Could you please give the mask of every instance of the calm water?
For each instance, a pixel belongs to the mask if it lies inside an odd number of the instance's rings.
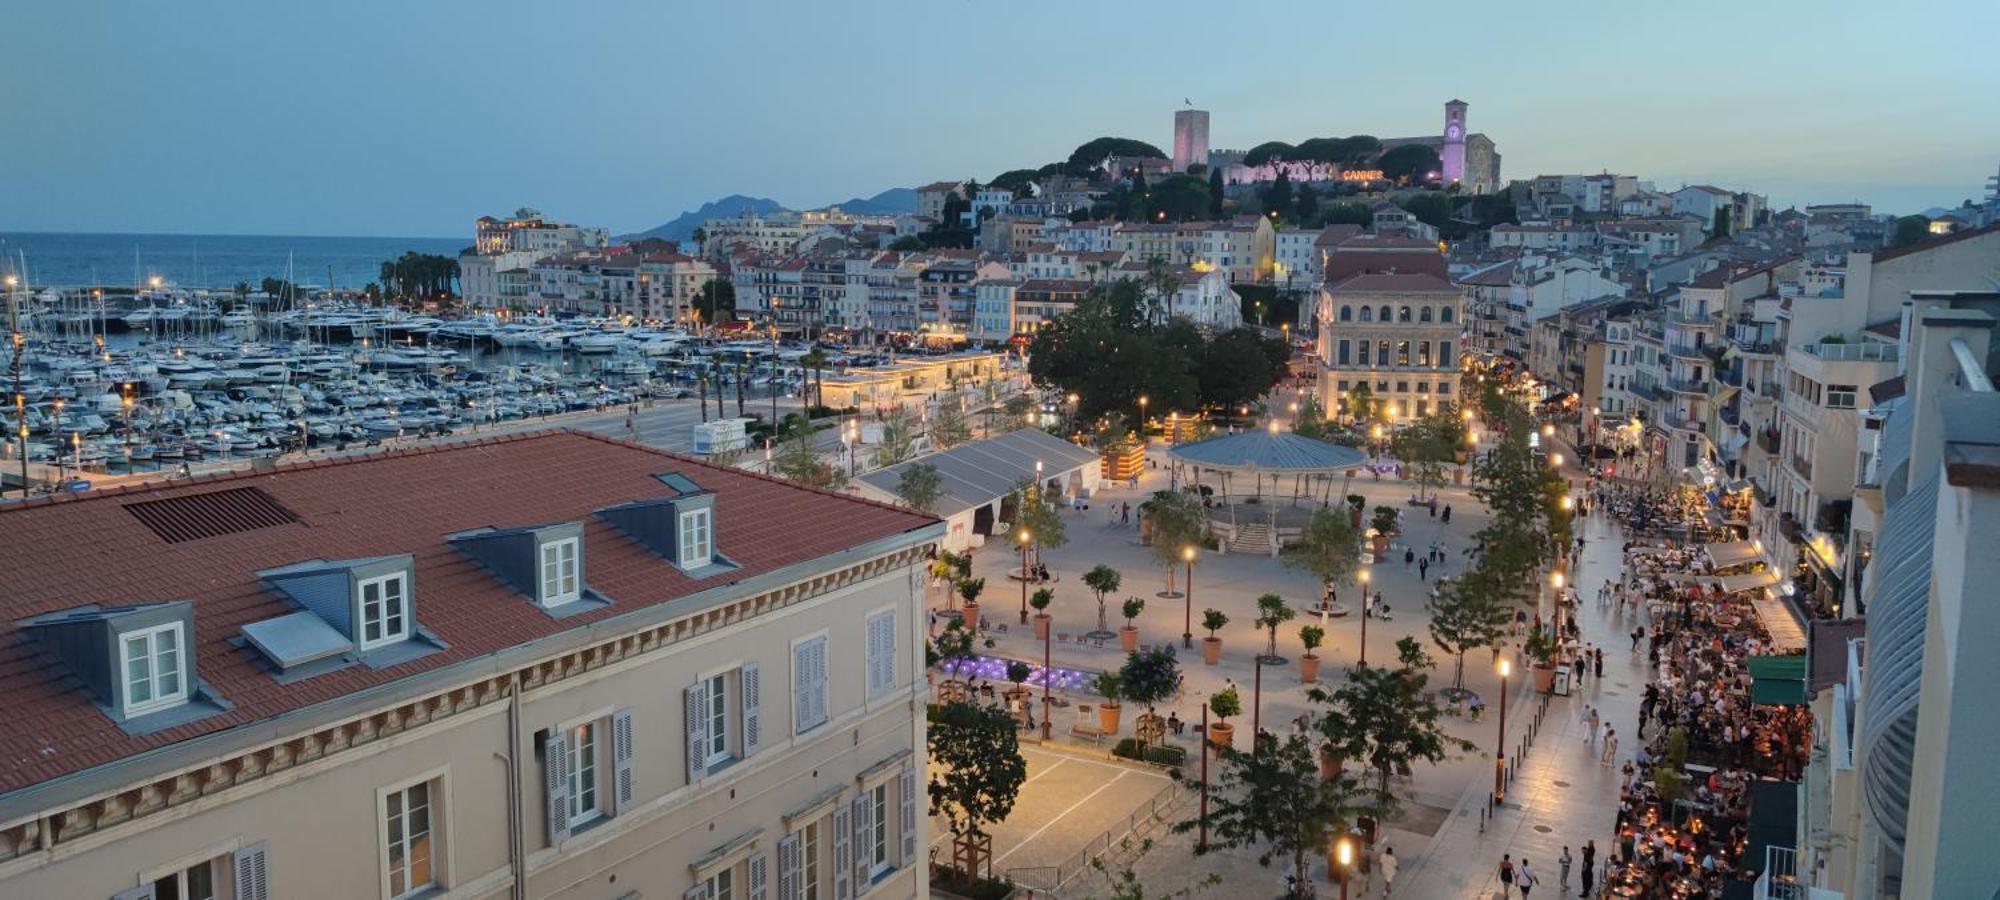
[[[378,279],[380,264],[410,251],[454,256],[472,243],[471,238],[417,238],[0,232],[0,272],[20,274],[24,254],[26,278],[33,286],[135,286],[156,277],[185,288],[228,288],[241,281],[256,287],[265,277],[284,278],[289,256],[296,283],[326,287],[330,273],[337,288],[355,288]]]

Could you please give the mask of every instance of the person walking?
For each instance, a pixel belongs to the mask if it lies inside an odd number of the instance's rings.
[[[1595,678],[1603,678],[1604,660],[1603,648],[1599,647],[1594,650],[1593,659],[1593,672]]]
[[[1598,708],[1592,707],[1589,712],[1588,719],[1589,731],[1584,741],[1588,744],[1594,744],[1601,727],[1601,717]],[[1606,737],[1610,738],[1610,733],[1606,731]]]
[[[1398,861],[1393,851],[1393,847],[1385,846],[1378,864],[1383,877],[1382,894],[1385,897],[1389,896],[1398,870]]]
[[[1566,892],[1568,881],[1573,859],[1568,846],[1564,845],[1562,849],[1562,854],[1559,860],[1560,870],[1559,890]]]
[[[1405,554],[1405,560],[1406,572],[1414,562],[1415,557],[1414,550],[1406,547]]]
[[[1601,759],[1601,764],[1610,765],[1616,760],[1617,756],[1618,739],[1614,728],[1607,728],[1604,735],[1604,747]]]
[[[1527,900],[1532,889],[1538,884],[1538,880],[1529,867],[1529,861],[1524,857],[1519,866],[1515,876],[1515,884],[1519,889],[1523,900]]]
[[[1429,556],[1420,559],[1418,563],[1418,569],[1420,577],[1420,581],[1427,581],[1427,571],[1430,563]]]
[[[1509,854],[1504,854],[1499,866],[1498,877],[1503,886],[1501,893],[1503,898],[1510,894],[1514,884],[1515,870]]]
[[[1596,850],[1593,838],[1584,845],[1582,852],[1582,868],[1580,874],[1580,896],[1587,898],[1591,895],[1594,884]]]

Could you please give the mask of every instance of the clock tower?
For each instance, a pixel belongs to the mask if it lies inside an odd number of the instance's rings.
[[[1447,184],[1461,181],[1465,178],[1466,142],[1465,124],[1467,104],[1460,100],[1455,99],[1445,103],[1445,127],[1439,155],[1442,165],[1442,180]]]

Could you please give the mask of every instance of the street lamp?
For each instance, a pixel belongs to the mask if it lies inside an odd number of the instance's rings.
[[[1018,541],[1020,546],[1021,560],[1021,594],[1020,623],[1025,625],[1028,621],[1027,588],[1029,580],[1028,557],[1028,551],[1031,538],[1031,532],[1024,528],[1019,531]]]
[[[1192,649],[1191,631],[1192,585],[1192,566],[1196,557],[1196,548],[1192,545],[1188,545],[1183,549],[1182,556],[1186,569],[1186,582],[1184,616],[1184,649]]]
[[[1376,452],[1375,454],[1378,460],[1382,453],[1382,448],[1383,430],[1380,424],[1378,423],[1371,427],[1371,435],[1376,445]]]
[[[1371,602],[1368,586],[1371,579],[1371,570],[1363,568],[1359,574],[1359,580],[1361,591],[1360,607],[1362,612],[1360,635],[1360,651],[1357,666],[1361,668],[1366,668],[1366,630]]]
[[[1343,835],[1335,841],[1335,860],[1337,864],[1337,874],[1341,892],[1341,900],[1347,900],[1349,877],[1354,864],[1355,852],[1351,836]]]
[[[1052,700],[1050,692],[1053,679],[1052,658],[1052,641],[1053,623],[1049,622],[1044,630],[1044,665],[1042,674],[1044,683],[1043,710],[1043,717],[1041,725],[1041,738],[1045,745],[1052,739]]]
[[[1140,412],[1139,430],[1142,442],[1144,438],[1145,432],[1146,409],[1148,404],[1148,397],[1144,395],[1140,395],[1137,399]]]
[[[1563,456],[1559,453],[1552,453],[1549,458],[1552,466],[1559,469],[1563,464]]]
[[[1497,670],[1500,680],[1500,696],[1496,754],[1495,784],[1493,797],[1496,804],[1504,800],[1505,792],[1505,753],[1504,749],[1506,704],[1507,698],[1507,681],[1511,668],[1511,661],[1503,657],[1497,664]]]

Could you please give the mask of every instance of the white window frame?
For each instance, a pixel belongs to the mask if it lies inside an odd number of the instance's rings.
[[[799,855],[798,881],[796,888],[796,900],[820,900],[822,893],[819,886],[819,878],[822,868],[819,861],[819,854],[824,834],[832,823],[823,817],[806,822],[798,831],[797,848]]]
[[[365,651],[373,648],[407,640],[411,632],[413,618],[410,597],[408,572],[399,571],[363,580],[356,585],[359,612],[356,635],[359,649]],[[385,585],[391,582],[397,583],[400,606],[400,630],[390,631],[387,610],[387,591],[378,591],[382,636],[372,640],[366,638],[369,621],[367,591],[371,587]]]
[[[449,796],[450,784],[448,767],[440,767],[415,777],[385,786],[376,791],[376,811],[379,884],[382,897],[395,900],[449,887],[451,841],[447,816],[450,810]],[[389,796],[401,794],[406,798],[408,790],[419,785],[428,785],[428,798],[431,880],[425,885],[410,886],[402,893],[396,893],[391,889],[387,803]],[[406,817],[408,808],[405,798],[403,809]],[[404,838],[407,845],[408,833],[406,826]],[[408,854],[406,846],[405,861],[407,866]]]
[[[791,730],[794,737],[812,732],[832,721],[831,700],[832,693],[830,653],[831,643],[826,630],[819,630],[792,640],[789,651],[789,685],[795,688],[798,683],[800,649],[811,642],[820,641],[822,677],[818,679],[818,696],[812,698],[810,723],[802,719],[798,696],[795,689],[792,694],[792,707]]]
[[[735,890],[736,881],[734,873],[736,867],[732,864],[719,868],[705,878],[704,883],[707,888],[707,900],[736,900],[740,893]]]
[[[705,769],[712,769],[735,758],[730,743],[731,697],[741,689],[731,690],[730,675],[733,670],[724,670],[703,676],[702,685],[707,697],[707,713],[705,739],[707,743],[707,752],[702,763]]]
[[[582,719],[564,726],[565,746],[570,758],[566,761],[569,812],[568,823],[572,832],[606,816],[607,782],[605,778],[604,751],[608,729],[605,714]],[[583,774],[587,768],[591,775],[590,806],[584,806]],[[587,732],[590,739],[586,748],[583,738]]]
[[[678,545],[679,565],[686,570],[707,565],[713,560],[713,518],[711,509],[703,508],[680,513],[678,525]]]
[[[211,867],[211,872],[216,884],[218,897],[225,895],[225,883],[233,889],[234,857],[241,845],[237,839],[231,839],[205,851],[184,857],[167,864],[138,872],[138,885],[150,885],[164,878],[182,876],[188,870],[199,864],[208,863]],[[183,885],[182,896],[186,896]]]
[[[567,538],[541,543],[538,555],[538,566],[541,601],[545,606],[559,606],[579,599],[581,595],[581,576],[580,572],[581,542],[579,538]]]
[[[185,704],[189,695],[189,657],[184,622],[176,621],[119,633],[117,663],[122,687],[123,715],[130,717]],[[177,689],[169,694],[158,690],[161,669],[158,635],[169,633],[174,636],[174,665]],[[147,700],[134,702],[132,698],[133,679],[131,669],[132,660],[128,655],[130,644],[143,641],[145,649],[142,658],[145,662],[147,673],[145,680],[152,695]]]
[[[864,619],[865,696],[870,701],[894,692],[897,686],[897,674],[901,642],[897,622],[897,608],[892,604],[871,611]],[[880,649],[881,656],[877,656],[878,648],[868,644],[877,621],[885,618],[891,623],[886,627],[890,646]]]
[[[888,803],[889,780],[885,779],[869,789],[870,802],[873,808],[868,848],[870,855],[870,881],[878,879],[893,869],[894,863],[887,826],[887,821],[890,810]]]

